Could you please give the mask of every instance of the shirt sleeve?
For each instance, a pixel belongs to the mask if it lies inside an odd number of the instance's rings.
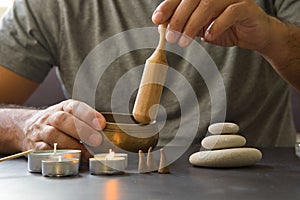
[[[275,8],[276,10],[276,14],[277,18],[286,23],[295,24],[293,25],[300,26],[300,1],[298,0],[275,0],[274,3]]]
[[[42,82],[50,70],[56,63],[58,45],[59,21],[58,16],[55,12],[56,1],[32,0],[15,0],[13,6],[3,17],[0,23],[0,65],[5,67],[15,72],[24,77],[39,83]]]

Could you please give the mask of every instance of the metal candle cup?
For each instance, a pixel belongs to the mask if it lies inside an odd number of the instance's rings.
[[[42,160],[42,174],[43,176],[54,177],[73,176],[78,174],[79,170],[79,159],[77,158],[62,158],[62,156],[54,156],[47,160]]]
[[[29,172],[40,173],[42,172],[42,160],[47,160],[51,157],[54,156],[54,152],[53,150],[43,150],[39,151],[35,151],[32,153],[28,154],[28,168]],[[56,150],[56,154],[55,155],[62,156],[62,158],[75,158],[80,159],[81,150]]]
[[[89,159],[90,173],[95,175],[108,174],[118,174],[123,173],[127,165],[128,154],[122,153],[116,153],[111,150],[110,148],[109,153],[104,153],[95,155],[95,158],[91,158]]]
[[[115,153],[115,157],[124,157],[125,159],[125,169],[128,165],[128,154],[124,153]],[[110,153],[99,153],[101,154],[96,154],[95,153],[94,158],[100,160],[104,160],[109,154]]]
[[[125,167],[125,157],[116,157],[111,159],[107,159],[104,157],[100,157],[96,158],[90,158],[89,161],[90,173],[93,175],[105,175],[120,174],[124,173]]]

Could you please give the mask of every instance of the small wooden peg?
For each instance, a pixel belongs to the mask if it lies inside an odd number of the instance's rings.
[[[165,149],[160,149],[160,162],[159,166],[158,173],[165,174],[171,173],[170,172],[167,161],[166,156],[164,150]]]
[[[156,162],[155,161],[153,157],[152,151],[152,147],[151,146],[148,150],[147,158],[147,162],[148,170],[151,171],[157,171],[158,167]]]
[[[145,158],[145,157],[142,150],[139,150],[138,155],[139,153],[139,159],[138,172],[141,173],[147,173],[149,172]]]

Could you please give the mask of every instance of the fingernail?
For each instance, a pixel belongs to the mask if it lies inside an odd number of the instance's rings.
[[[93,134],[89,136],[88,141],[87,141],[89,145],[93,146],[97,146],[101,144],[102,140],[102,138],[100,134]]]
[[[212,35],[209,29],[207,30],[206,30],[204,35],[204,39],[208,41],[212,41],[213,39]]]
[[[204,35],[204,39],[208,41],[212,41],[213,39],[212,29],[215,22],[213,21],[208,27],[206,30]]]
[[[167,41],[171,43],[176,43],[179,37],[179,34],[174,32],[175,31],[172,31],[168,30],[166,36]]]
[[[164,17],[162,12],[160,11],[155,11],[152,17],[152,20],[156,22],[163,22],[163,17]]]
[[[192,41],[191,39],[185,36],[182,36],[179,41],[179,43],[178,41],[179,46],[183,47],[187,47]]]

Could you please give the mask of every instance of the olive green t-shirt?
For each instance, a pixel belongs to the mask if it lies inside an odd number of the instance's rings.
[[[151,55],[158,40],[158,33],[155,26],[151,20],[152,13],[159,4],[161,0],[15,0],[14,6],[3,19],[0,26],[0,65],[38,83],[42,82],[52,67],[57,65],[63,83],[70,98],[81,100],[101,111],[126,112],[132,112],[132,107],[140,80],[145,60]],[[190,47],[182,49],[175,44],[167,44],[167,56],[169,68],[162,97],[158,120],[160,124],[160,144],[165,144],[176,138],[184,140],[192,140],[197,143],[207,134],[207,128],[211,123],[224,121],[237,123],[240,127],[240,134],[246,137],[248,146],[290,146],[295,144],[295,131],[291,115],[289,87],[263,58],[256,52],[235,47],[220,47],[205,43],[197,39]],[[300,1],[295,0],[255,1],[269,14],[276,17],[285,22],[300,25]]]

